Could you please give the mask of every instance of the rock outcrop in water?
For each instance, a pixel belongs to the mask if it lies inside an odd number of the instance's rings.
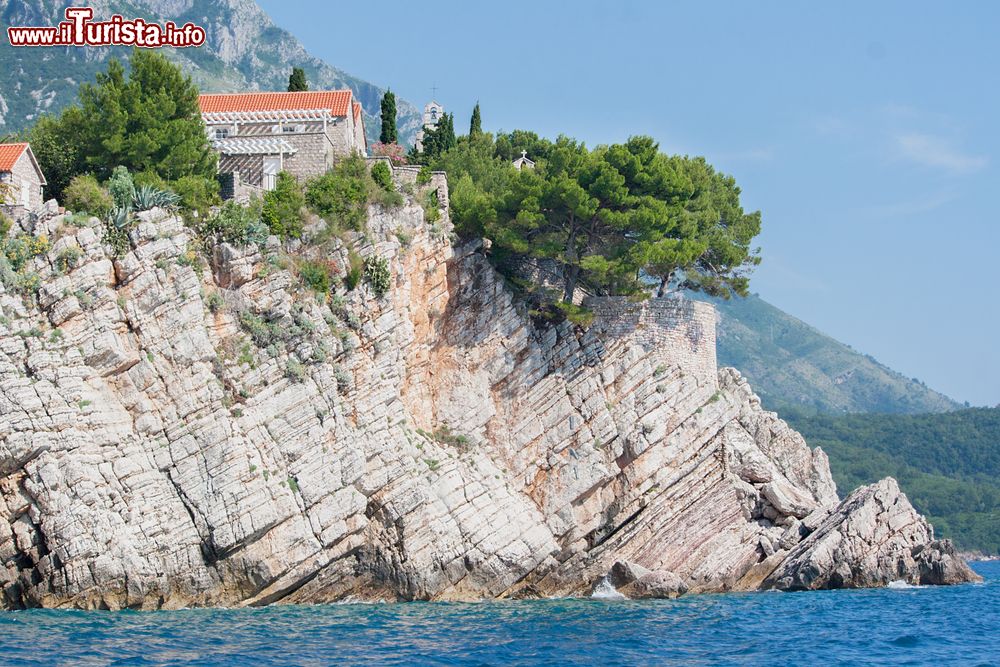
[[[366,285],[332,301],[319,300],[292,277],[296,261],[273,240],[264,249],[215,246],[210,267],[200,264],[189,231],[175,218],[158,210],[144,214],[123,257],[109,256],[96,221],[77,228],[50,211],[30,231],[55,239],[47,254],[32,261],[42,281],[35,302],[5,290],[0,299],[0,587],[4,607],[146,608],[367,599],[449,599],[588,594],[619,560],[643,569],[631,586],[635,594],[884,584],[888,578],[946,584],[974,577],[888,480],[839,502],[825,456],[768,411],[734,369],[715,369],[714,316],[710,306],[665,298],[640,305],[610,298],[590,302],[597,318],[589,329],[533,324],[475,245],[453,250],[443,230],[427,225],[413,200],[398,211],[373,210],[362,255],[388,259],[392,286],[381,299]],[[346,249],[326,258],[346,271]]]

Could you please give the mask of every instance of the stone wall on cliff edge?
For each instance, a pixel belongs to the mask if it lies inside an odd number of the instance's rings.
[[[437,225],[425,224],[419,188],[401,209],[370,209],[367,233],[354,239],[359,254],[388,260],[391,288],[380,298],[367,285],[320,300],[293,276],[294,263],[316,251],[308,245],[285,248],[274,238],[261,248],[217,244],[204,262],[182,220],[160,210],[142,213],[123,257],[108,254],[97,219],[76,227],[51,208],[36,219],[32,233],[53,239],[52,248],[28,266],[42,278],[36,299],[4,289],[0,295],[0,597],[4,607],[146,608],[367,599],[478,599],[502,596],[586,594],[617,562],[638,576],[629,589],[649,592],[881,585],[893,579],[942,583],[970,578],[894,485],[862,489],[839,505],[825,456],[761,406],[746,382],[731,368],[715,373],[708,311],[679,302],[595,302],[596,324],[585,330],[564,323],[539,329],[490,265],[482,244],[452,247],[447,211]],[[347,273],[347,249],[339,245],[320,258]],[[58,260],[68,247],[80,250],[71,267]]]

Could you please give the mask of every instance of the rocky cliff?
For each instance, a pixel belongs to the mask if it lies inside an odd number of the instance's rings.
[[[452,248],[445,224],[425,224],[423,210],[411,200],[400,210],[371,209],[367,233],[354,239],[361,255],[386,258],[392,279],[383,297],[366,284],[332,298],[318,298],[294,278],[296,262],[311,251],[308,245],[199,249],[182,221],[159,210],[141,214],[125,253],[115,258],[102,243],[102,226],[57,214],[51,209],[25,226],[51,243],[26,266],[41,278],[37,293],[24,297],[7,286],[0,297],[0,597],[4,607],[146,608],[367,599],[459,599],[588,594],[608,573],[631,594],[661,596],[703,591],[884,585],[891,580],[945,584],[976,577],[916,513],[891,479],[838,500],[826,459],[761,403],[736,371],[716,368],[712,307],[687,301],[592,301],[596,319],[588,329],[534,324],[489,264],[480,245]],[[347,272],[347,250],[323,258]]]

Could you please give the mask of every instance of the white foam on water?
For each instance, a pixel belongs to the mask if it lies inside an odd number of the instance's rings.
[[[914,585],[910,584],[903,580],[895,580],[888,583],[886,588],[891,589],[901,590],[908,589],[916,589],[925,588],[925,586],[918,585]]]
[[[624,600],[628,598],[615,589],[606,576],[601,579],[595,587],[590,597],[594,599],[617,600]]]

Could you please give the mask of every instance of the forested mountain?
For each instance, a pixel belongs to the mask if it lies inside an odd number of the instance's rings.
[[[929,388],[919,380],[906,377],[862,353],[832,338],[756,296],[728,300],[712,299],[719,313],[718,336],[718,358],[720,366],[734,366],[748,378],[766,406],[773,410],[793,407],[809,412],[836,414],[863,412],[916,414],[948,411],[962,407],[959,403]]]
[[[960,547],[1000,553],[1000,408],[976,408],[941,414],[915,415],[807,415],[799,411],[785,411],[782,416],[806,438],[810,445],[822,447],[828,454],[836,483],[842,492],[887,476],[895,477],[917,509],[928,515],[940,535],[953,538]]]
[[[292,34],[280,28],[251,0],[96,0],[86,4],[94,8],[96,18],[106,18],[115,13],[160,22],[171,20],[178,24],[191,21],[206,28],[208,40],[204,48],[164,49],[168,57],[183,68],[205,93],[239,90],[285,90],[292,66],[303,67],[312,89],[350,87],[363,105],[369,138],[377,137],[379,129],[379,103],[383,90],[375,85],[352,76],[309,54]],[[0,135],[23,129],[42,113],[56,111],[74,102],[78,85],[93,79],[110,57],[128,58],[129,50],[124,48],[13,48],[5,44],[0,50]],[[8,0],[0,4],[0,21],[4,26],[35,25],[56,25],[62,18],[67,2],[52,0]],[[400,140],[411,143],[421,117],[412,105],[401,100],[398,104]]]

